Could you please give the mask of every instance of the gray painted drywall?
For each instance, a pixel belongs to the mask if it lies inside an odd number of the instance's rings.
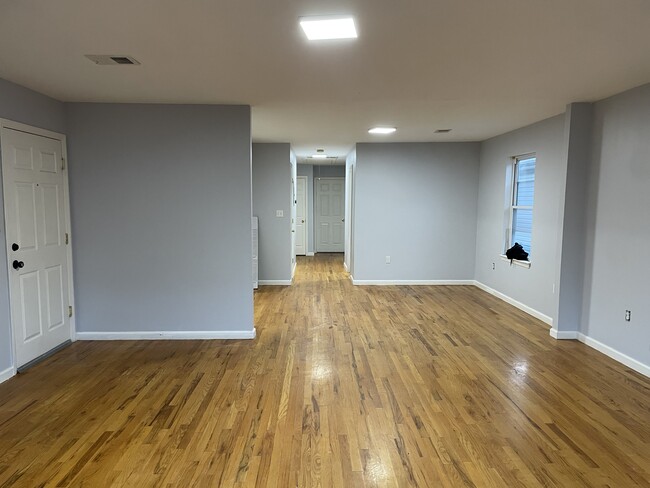
[[[565,125],[563,151],[566,166],[564,182],[564,190],[560,195],[560,217],[561,227],[557,235],[556,283],[557,309],[554,315],[554,328],[562,332],[579,330],[581,323],[586,240],[586,223],[588,178],[591,161],[591,142],[593,122],[593,106],[589,103],[576,103],[568,106],[565,115]]]
[[[556,308],[556,297],[552,289],[556,278],[557,238],[561,223],[560,197],[564,191],[563,182],[566,168],[562,150],[564,138],[564,113],[521,129],[487,140],[481,144],[475,279],[493,289],[504,294],[550,318],[554,315]],[[504,251],[504,221],[507,217],[506,172],[512,166],[512,157],[535,152],[537,156],[533,218],[531,265],[530,269],[514,266],[499,257]]]
[[[60,133],[65,133],[65,121],[64,104],[56,100],[21,86],[0,78],[0,117],[22,123]]]
[[[324,177],[345,177],[345,165],[314,165],[313,172],[313,178]]]
[[[297,176],[305,176],[307,180],[307,253],[314,253],[314,242],[313,235],[314,237],[313,220],[313,194],[314,190],[313,183],[313,172],[314,166],[306,164],[297,164]]]
[[[472,280],[474,275],[479,149],[479,143],[361,143],[356,145],[355,199],[353,220],[354,232],[354,266],[353,275],[355,280]],[[385,265],[386,255],[391,255],[391,264]]]
[[[250,106],[214,106],[73,103],[66,105],[72,216],[72,237],[78,330],[84,332],[169,331],[251,331],[253,327],[251,216],[251,157]]]
[[[650,267],[647,256],[650,240],[650,190],[650,84],[596,103],[594,107],[594,126],[591,169],[587,213],[587,248],[585,254],[585,296],[582,320],[582,333],[646,365],[650,365]],[[624,321],[625,309],[632,310],[632,319],[630,323]]]
[[[252,148],[253,214],[259,218],[258,240],[259,272],[259,281],[290,281],[292,264],[291,259],[292,248],[291,233],[291,178],[290,145],[286,143],[254,143]],[[276,210],[282,210],[284,217],[276,217]]]
[[[53,99],[0,78],[0,117],[56,132],[65,133],[65,120],[64,107],[62,103]],[[5,234],[3,198],[0,198],[0,240],[2,244],[0,248],[0,373],[14,365],[11,355],[11,343],[12,339],[9,308],[9,291],[7,261],[7,250],[5,244]],[[0,180],[0,193],[3,184]]]

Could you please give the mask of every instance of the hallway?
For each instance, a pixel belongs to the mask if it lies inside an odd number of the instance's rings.
[[[650,433],[649,380],[577,341],[553,341],[546,325],[472,286],[354,287],[343,270],[341,254],[318,254],[314,257],[300,257],[293,287],[263,287],[255,293],[255,321],[258,336],[255,341],[204,341],[78,342],[35,367],[0,386],[0,486],[91,486],[322,487],[591,486],[650,486]]]

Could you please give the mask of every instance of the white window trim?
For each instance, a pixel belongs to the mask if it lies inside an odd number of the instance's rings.
[[[532,263],[529,261],[513,259],[512,260],[508,258],[505,254],[501,254],[500,257],[503,261],[507,261],[510,262],[515,265],[525,268],[529,269],[530,268]]]
[[[533,206],[527,206],[515,205],[515,199],[517,184],[517,163],[521,160],[533,158],[537,159],[535,152],[519,155],[512,158],[512,175],[510,193],[509,218],[509,223],[506,232],[506,239],[504,253],[500,255],[501,258],[523,267],[530,269],[531,261],[513,260],[508,259],[505,255],[505,250],[509,249],[515,243],[512,243],[512,230],[513,226],[514,210],[520,209],[529,210],[533,210]]]

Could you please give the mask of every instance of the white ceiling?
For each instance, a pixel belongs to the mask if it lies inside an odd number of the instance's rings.
[[[300,159],[321,148],[342,159],[356,141],[448,141],[481,140],[562,112],[568,102],[596,100],[650,81],[650,2],[646,0],[372,0],[361,1],[209,0],[0,0],[0,76],[64,101],[199,103],[239,103],[252,105],[254,141],[290,142]],[[360,37],[354,40],[307,42],[297,20],[304,15],[353,14]],[[84,54],[123,54],[135,57],[142,66],[95,66]],[[398,133],[385,137],[367,135],[368,127],[382,124],[398,126]],[[453,128],[450,134],[434,135],[437,128]]]

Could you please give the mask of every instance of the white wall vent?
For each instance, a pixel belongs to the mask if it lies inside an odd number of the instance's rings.
[[[93,62],[98,65],[139,65],[142,64],[132,57],[125,55],[91,55],[89,54],[84,56]]]

